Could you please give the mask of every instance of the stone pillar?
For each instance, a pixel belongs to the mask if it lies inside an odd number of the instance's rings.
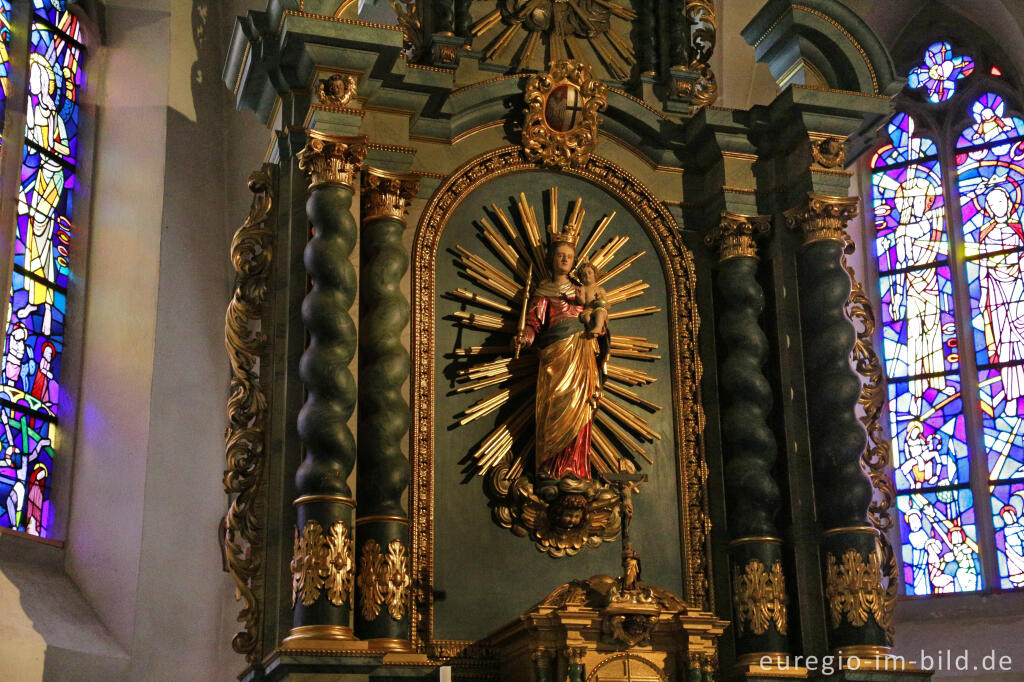
[[[774,521],[780,507],[780,489],[772,474],[777,454],[776,438],[767,421],[772,407],[772,390],[762,370],[768,354],[768,339],[760,324],[765,296],[757,277],[758,257],[755,236],[768,232],[768,218],[744,216],[726,212],[704,241],[719,252],[717,280],[719,314],[717,324],[722,350],[719,373],[728,529],[731,537],[730,548],[731,579],[737,659],[740,674],[763,675],[766,669],[758,664],[765,655],[778,659],[788,653],[788,600],[782,562],[782,544]],[[793,674],[807,675],[802,668]],[[789,676],[781,670],[772,674]]]
[[[855,330],[844,311],[851,289],[850,279],[842,264],[846,224],[856,213],[858,199],[809,193],[804,204],[785,213],[789,227],[802,231],[803,246],[798,258],[799,295],[811,455],[814,463],[818,518],[824,531],[821,544],[825,591],[826,620],[830,649],[845,656],[862,656],[866,669],[870,661],[889,652],[886,642],[885,624],[891,615],[886,612],[877,532],[866,519],[873,490],[859,463],[866,443],[866,434],[855,413],[861,386],[849,362],[855,339]]]
[[[307,144],[297,155],[299,167],[310,175],[311,182],[305,211],[314,232],[304,251],[304,263],[312,285],[302,304],[302,320],[310,338],[299,364],[299,375],[308,395],[299,414],[297,428],[306,452],[295,476],[297,517],[293,557],[291,561],[294,617],[292,630],[282,645],[286,648],[346,648],[354,642],[351,620],[355,570],[353,546],[353,520],[355,501],[347,481],[355,463],[356,447],[348,422],[356,403],[356,385],[348,366],[356,351],[356,330],[348,311],[357,293],[355,270],[348,259],[357,239],[356,221],[350,211],[358,169],[366,153],[365,139],[332,136],[309,130]]]
[[[362,175],[359,291],[358,426],[356,552],[357,558],[355,633],[358,638],[370,640],[370,648],[410,649],[410,593],[411,579],[408,516],[401,503],[410,477],[410,465],[402,450],[402,441],[409,426],[410,413],[400,390],[410,371],[409,355],[400,338],[409,321],[409,304],[399,288],[409,260],[402,243],[407,208],[416,193],[419,177],[366,168]]]

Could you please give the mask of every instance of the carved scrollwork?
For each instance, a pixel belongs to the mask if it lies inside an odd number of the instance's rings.
[[[275,183],[275,166],[266,165],[249,176],[248,186],[254,195],[249,215],[233,237],[231,248],[231,261],[236,273],[235,291],[226,312],[225,341],[231,366],[226,443],[226,468],[223,480],[226,493],[232,497],[225,519],[224,551],[227,568],[235,584],[236,598],[245,601],[238,618],[245,628],[234,636],[232,644],[235,651],[245,655],[250,663],[260,658],[261,605],[258,596],[264,555],[262,538],[264,521],[257,498],[263,481],[267,399],[261,383],[259,362],[266,349],[266,338],[260,328],[268,289],[274,234],[269,224]]]
[[[331,524],[329,531],[326,535],[320,523],[315,520],[307,520],[301,533],[295,528],[294,550],[290,564],[293,580],[292,602],[293,608],[300,598],[304,607],[314,604],[324,590],[331,605],[340,606],[351,603],[354,564],[352,538],[344,522],[339,520]]]
[[[360,607],[363,618],[368,621],[376,620],[385,604],[391,617],[395,620],[402,620],[406,613],[409,593],[412,582],[409,570],[409,558],[405,547],[400,540],[394,539],[389,543],[385,554],[376,540],[370,539],[363,546],[360,559],[358,583],[360,590]]]
[[[747,627],[756,635],[764,634],[773,623],[780,634],[785,635],[788,629],[787,606],[788,602],[781,562],[774,562],[770,571],[766,570],[765,564],[757,559],[751,559],[741,571],[739,566],[733,566],[733,598],[737,631],[741,636]]]
[[[851,292],[846,305],[846,314],[856,327],[856,339],[853,351],[854,366],[864,381],[858,403],[861,411],[860,419],[867,432],[867,446],[861,456],[861,464],[868,474],[876,493],[868,509],[868,518],[879,533],[882,574],[886,578],[884,620],[878,622],[886,630],[887,644],[892,645],[895,627],[893,621],[898,585],[898,565],[894,550],[887,534],[893,523],[890,511],[895,501],[896,491],[888,470],[891,459],[890,440],[882,427],[882,414],[887,404],[882,365],[873,345],[875,319],[871,302],[846,257],[854,251],[854,243],[848,239],[841,263],[851,279]]]
[[[408,58],[412,61],[418,60],[423,51],[424,43],[423,32],[417,9],[417,2],[413,0],[390,0],[390,4],[396,14],[398,26],[403,30],[404,50]]]
[[[880,625],[885,621],[885,594],[880,582],[881,575],[879,554],[873,551],[866,562],[860,552],[850,547],[844,552],[841,561],[832,553],[827,554],[826,569],[826,587],[825,594],[829,609],[829,615],[832,628],[838,628],[844,618],[855,627],[860,627],[866,624],[870,616]]]
[[[607,87],[593,76],[589,66],[582,62],[568,60],[553,63],[548,73],[531,76],[525,88],[526,109],[523,133],[523,148],[528,159],[552,167],[563,168],[567,166],[578,167],[585,165],[596,145],[599,120],[598,114],[606,105]]]

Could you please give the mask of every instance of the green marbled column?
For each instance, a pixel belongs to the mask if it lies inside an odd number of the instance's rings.
[[[814,463],[817,515],[824,531],[822,559],[826,586],[825,603],[827,612],[836,604],[872,601],[881,594],[881,573],[877,559],[877,534],[866,519],[872,496],[871,484],[861,468],[860,459],[866,443],[866,434],[855,412],[861,389],[860,381],[849,364],[856,333],[844,310],[852,288],[849,277],[842,265],[846,224],[856,213],[856,198],[810,194],[804,205],[785,214],[790,226],[802,230],[805,242],[798,258],[798,270],[804,366],[811,454]],[[865,655],[887,652],[883,620],[889,617],[883,608],[862,621],[855,611],[834,617],[827,613],[829,643],[831,650]]]
[[[772,391],[763,369],[768,353],[768,339],[759,322],[765,306],[764,292],[757,279],[758,261],[755,235],[766,233],[769,219],[726,213],[704,241],[718,250],[717,299],[718,316],[716,322],[721,348],[719,378],[728,528],[731,536],[730,555],[734,634],[739,665],[748,667],[766,655],[783,656],[788,650],[788,598],[782,568],[782,545],[775,522],[780,506],[780,488],[772,473],[777,455],[776,437],[767,423],[773,400]]]
[[[400,288],[409,260],[402,243],[407,206],[417,192],[418,176],[394,174],[369,168],[363,172],[361,191],[359,346],[357,508],[356,552],[357,558],[355,633],[361,639],[371,640],[371,648],[407,649],[411,647],[409,589],[411,584],[408,518],[402,503],[410,475],[410,466],[401,446],[409,424],[409,408],[400,391],[409,374],[411,360],[401,337],[409,319],[409,304]]]
[[[293,627],[283,646],[298,648],[344,647],[354,639],[351,627],[354,573],[353,530],[354,499],[347,480],[356,460],[356,445],[348,424],[356,402],[356,384],[348,367],[356,351],[356,329],[348,312],[358,292],[355,271],[349,259],[357,238],[356,223],[351,211],[356,173],[365,155],[365,138],[343,138],[310,131],[306,146],[297,156],[300,168],[310,174],[311,181],[306,210],[313,232],[304,252],[304,263],[312,285],[302,304],[302,320],[310,338],[299,364],[299,375],[308,395],[298,417],[298,430],[306,453],[295,474],[297,522],[292,563],[294,602]]]

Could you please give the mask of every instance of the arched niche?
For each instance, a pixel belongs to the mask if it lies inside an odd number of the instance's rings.
[[[414,581],[419,585],[413,636],[418,645],[475,641],[510,620],[560,583],[598,573],[616,574],[619,570],[618,541],[583,550],[576,556],[554,559],[535,550],[530,539],[517,537],[493,522],[479,477],[467,476],[460,463],[495,421],[452,429],[453,416],[476,398],[450,394],[450,357],[460,331],[445,317],[459,308],[458,302],[442,298],[446,291],[467,283],[457,275],[450,250],[457,244],[490,257],[473,221],[487,215],[492,202],[511,214],[511,202],[522,191],[538,211],[538,223],[547,224],[545,190],[558,185],[561,207],[581,196],[588,213],[586,224],[616,210],[616,216],[607,234],[629,235],[632,244],[619,257],[645,249],[648,253],[630,268],[652,286],[640,305],[656,305],[662,309],[652,316],[611,322],[613,333],[626,333],[643,318],[644,333],[658,342],[661,360],[645,370],[658,375],[649,396],[663,407],[650,422],[663,436],[650,450],[656,465],[645,467],[651,477],[635,498],[636,514],[631,534],[645,561],[644,580],[678,592],[695,608],[711,611],[706,472],[702,435],[704,420],[699,390],[702,367],[696,344],[698,329],[693,255],[682,243],[677,224],[662,204],[631,175],[609,160],[593,155],[582,169],[546,170],[525,160],[519,147],[504,147],[471,159],[442,183],[423,212],[413,241],[411,404],[411,507]],[[493,594],[494,600],[481,600],[481,595]]]

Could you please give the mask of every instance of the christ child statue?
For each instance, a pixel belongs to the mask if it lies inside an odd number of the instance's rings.
[[[584,324],[588,337],[595,338],[603,334],[607,328],[608,306],[605,289],[598,285],[599,274],[596,268],[591,262],[584,260],[580,265],[577,272],[581,286],[576,287],[576,302],[584,307],[579,316],[580,321]]]

